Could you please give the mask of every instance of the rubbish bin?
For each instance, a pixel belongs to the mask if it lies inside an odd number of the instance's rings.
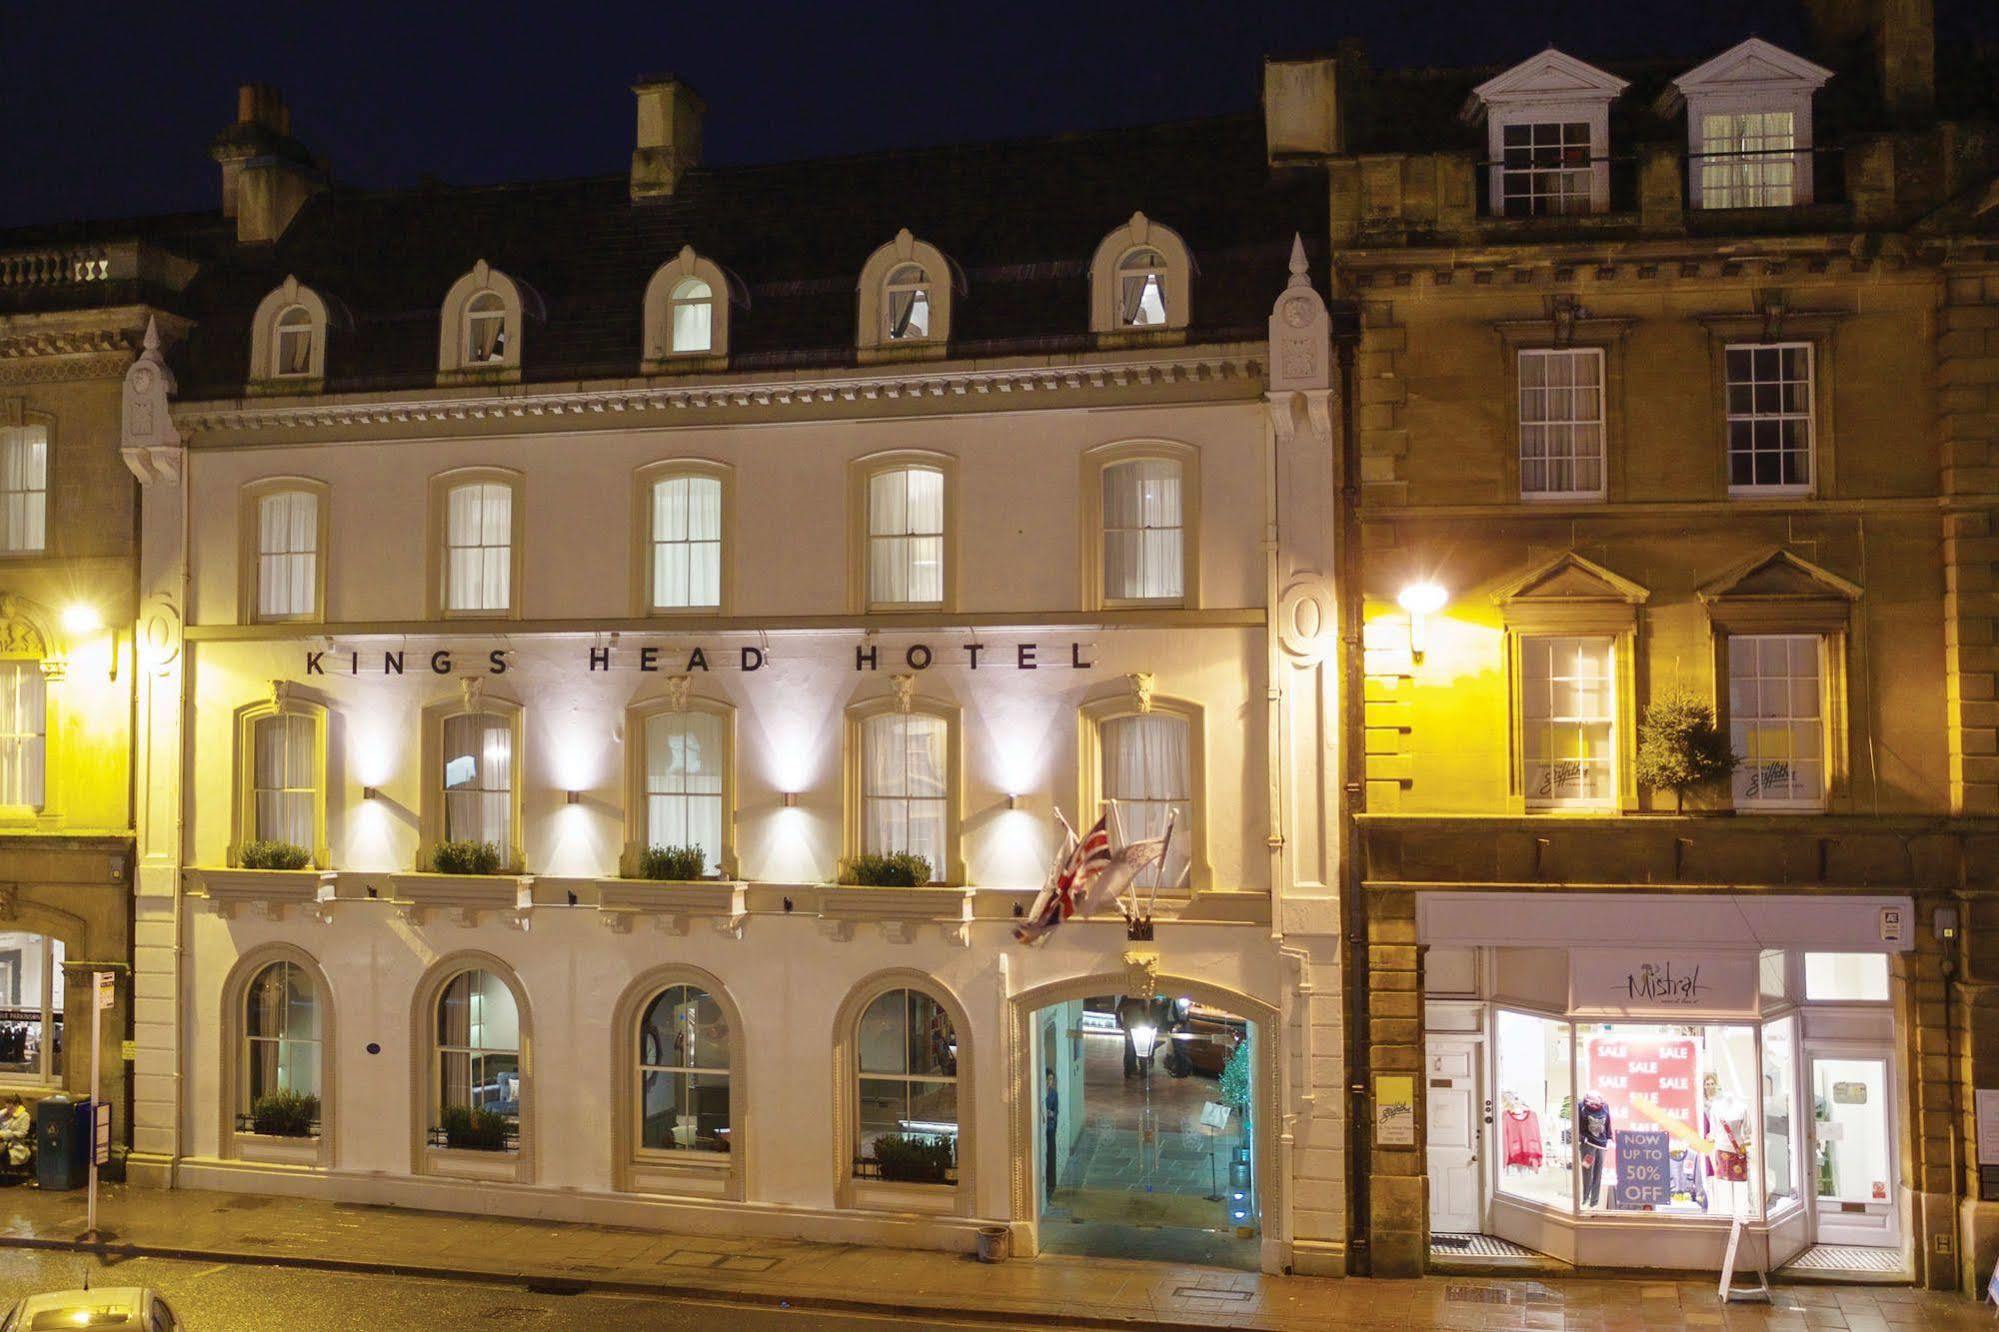
[[[52,1190],[78,1189],[86,1186],[92,1142],[92,1103],[87,1100],[75,1100],[62,1094],[46,1097],[36,1105],[34,1113],[37,1179],[41,1188]]]

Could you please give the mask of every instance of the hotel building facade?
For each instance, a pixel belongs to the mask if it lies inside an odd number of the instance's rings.
[[[1339,947],[1332,371],[1322,175],[1275,163],[1259,118],[771,167],[703,166],[698,97],[670,78],[637,87],[639,142],[629,178],[375,195],[323,188],[268,90],[250,89],[216,151],[239,241],[202,270],[186,337],[149,346],[130,375],[121,450],[142,484],[137,1053],[131,1175],[144,1182],[672,1228],[966,1248],[985,1224],[1034,1252],[1045,1195],[1044,1077],[1078,1109],[1088,999],[1123,996],[1212,1012],[1250,1052],[1252,1092],[1233,1122],[1226,1229],[1264,1269],[1345,1270]],[[1120,841],[1173,828],[1148,936],[1100,913],[1029,949],[1011,936],[1059,848],[1057,810],[1082,829],[1114,800]],[[897,888],[847,883],[886,854],[921,856],[930,881]],[[285,1130],[272,1092],[312,1097]]]

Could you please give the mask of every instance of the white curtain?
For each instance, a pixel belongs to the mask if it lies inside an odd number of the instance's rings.
[[[704,851],[706,872],[718,873],[722,864],[723,791],[725,758],[723,718],[710,712],[692,711],[655,715],[646,723],[646,841],[648,846],[698,846]]]
[[[38,807],[44,803],[44,774],[46,715],[45,682],[39,661],[8,661],[0,663],[0,806]]]
[[[1795,176],[1799,163],[1796,147],[1794,114],[1786,112],[1716,113],[1702,116],[1702,151],[1708,155],[1701,164],[1702,208],[1776,207],[1791,205],[1794,196]]]
[[[1530,494],[1596,493],[1603,489],[1602,354],[1594,348],[1556,351],[1524,350],[1518,360],[1522,492]]]
[[[890,277],[887,286],[887,335],[891,340],[920,339],[929,336],[929,302],[926,273],[920,267],[909,265],[897,269]]]
[[[707,476],[674,476],[654,483],[652,504],[653,604],[655,608],[718,607],[719,595],[722,513],[722,486],[719,479]]]
[[[1166,320],[1162,282],[1163,261],[1157,251],[1143,250],[1126,257],[1120,264],[1120,320],[1124,326],[1143,327],[1163,325]]]
[[[708,284],[700,279],[688,278],[678,284],[672,293],[671,332],[671,350],[678,353],[711,351],[713,343],[712,327],[713,293]]]
[[[313,718],[292,713],[261,718],[254,723],[253,779],[255,838],[280,841],[311,851],[314,846],[314,809],[317,780],[317,733]]]
[[[318,497],[306,492],[282,492],[263,496],[258,503],[259,547],[258,590],[258,615],[273,618],[311,615],[316,609],[317,537]]]
[[[503,300],[495,293],[487,292],[473,297],[468,309],[467,360],[474,365],[505,360],[505,336],[506,314]]]
[[[948,765],[948,724],[944,719],[924,714],[887,713],[868,719],[863,726],[864,850],[875,854],[903,852],[922,856],[930,862],[934,877],[942,878],[946,868]]]
[[[13,552],[40,551],[45,545],[47,431],[43,426],[33,425],[0,430],[0,551]]]
[[[871,605],[934,605],[943,602],[944,477],[934,468],[914,467],[878,472],[869,479],[869,601]]]
[[[454,487],[448,494],[447,534],[446,607],[453,611],[506,610],[511,606],[512,488],[500,483],[474,483]]]
[[[303,308],[294,306],[280,316],[277,324],[275,370],[278,375],[297,376],[306,374],[311,370],[312,336],[311,317]]]
[[[1176,599],[1184,596],[1183,519],[1181,464],[1170,459],[1140,459],[1105,467],[1102,482],[1102,515],[1104,538],[1104,596],[1109,599]]]
[[[465,714],[445,719],[443,726],[444,839],[454,841],[489,842],[499,849],[505,860],[512,844],[512,803],[513,775],[512,730],[507,718],[492,714]]]
[[[1117,828],[1125,842],[1162,836],[1170,813],[1175,827],[1161,883],[1165,887],[1178,886],[1189,864],[1193,829],[1191,754],[1191,725],[1185,718],[1161,712],[1103,721],[1099,733],[1103,767],[1102,779],[1104,796],[1117,802]]]

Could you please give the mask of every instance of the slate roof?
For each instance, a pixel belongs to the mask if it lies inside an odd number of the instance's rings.
[[[448,288],[482,258],[538,295],[546,316],[527,319],[521,373],[528,382],[638,375],[644,288],[653,271],[689,244],[737,278],[748,301],[731,315],[731,370],[836,367],[853,364],[858,277],[867,257],[904,227],[945,252],[965,283],[953,309],[953,356],[1077,350],[1088,346],[1089,260],[1102,238],[1140,211],[1180,233],[1195,257],[1191,341],[1263,338],[1271,304],[1285,283],[1292,235],[1303,234],[1323,280],[1327,218],[1323,178],[1310,170],[1271,171],[1258,115],[1173,124],[770,165],[696,168],[669,199],[633,204],[624,175],[471,188],[431,187],[381,193],[335,189],[311,199],[274,247],[237,248],[206,268],[186,294],[197,327],[174,355],[183,398],[236,396],[247,378],[249,328],[257,304],[289,274],[321,293],[337,311],[326,353],[327,391],[413,388],[435,384],[440,307]]]

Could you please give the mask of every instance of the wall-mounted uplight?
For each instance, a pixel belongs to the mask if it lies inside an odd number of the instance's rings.
[[[374,786],[364,786],[362,796],[365,801],[372,801],[378,799],[380,795],[379,789]]]
[[[795,808],[798,803],[798,793],[794,791],[787,791],[783,793],[783,806],[786,808]]]
[[[567,805],[578,805],[582,802],[583,796],[583,791],[571,789],[565,792],[565,800]]]
[[[1008,793],[1006,797],[1006,808],[1010,811],[1018,809],[1021,797],[1016,793]]]
[[[1448,602],[1448,594],[1441,585],[1431,582],[1419,582],[1406,585],[1398,595],[1398,603],[1410,616],[1410,635],[1412,655],[1420,659],[1425,652],[1426,621],[1429,616],[1441,610]]]
[[[81,636],[94,633],[103,627],[103,618],[95,607],[80,602],[67,605],[61,613],[61,625],[65,632],[72,636]]]

